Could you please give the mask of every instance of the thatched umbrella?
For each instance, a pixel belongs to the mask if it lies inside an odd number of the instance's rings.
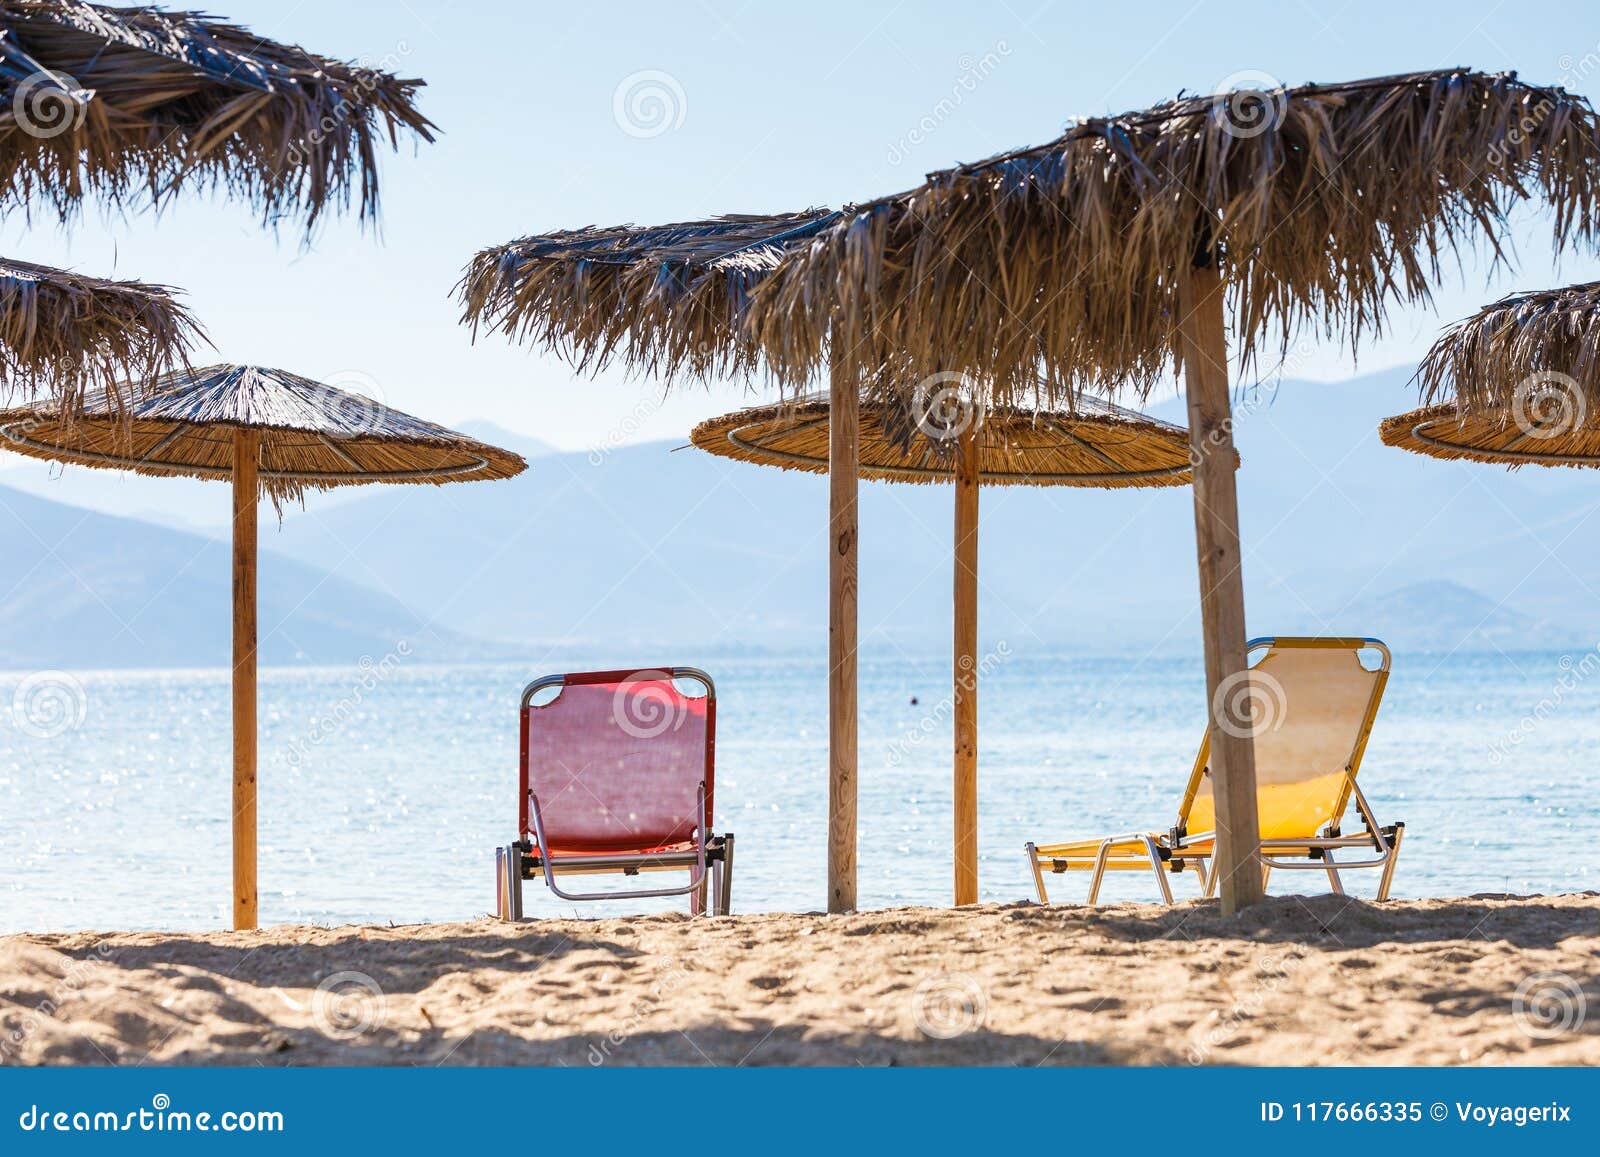
[[[661,376],[747,374],[757,365],[753,345],[745,339],[741,321],[752,291],[786,253],[807,242],[839,217],[835,212],[813,209],[794,214],[729,216],[654,227],[587,228],[527,237],[477,253],[457,289],[466,323],[553,350],[592,373],[619,358],[631,368]],[[853,911],[856,904],[857,698],[857,388],[855,378],[841,371],[830,382],[829,718],[828,909],[835,912]]]
[[[1452,327],[1431,348],[1417,371],[1425,406],[1387,419],[1379,427],[1384,443],[1441,459],[1461,459],[1509,465],[1600,466],[1600,282],[1509,296]]]
[[[903,412],[868,407],[859,416],[859,478],[916,483],[954,482],[953,689],[954,902],[958,905],[977,903],[977,681],[982,666],[978,652],[978,517],[980,484],[1116,488],[1185,485],[1191,477],[1187,431],[1086,395],[1077,396],[1070,412],[985,409],[952,392],[930,400],[920,414],[920,436],[908,438],[896,429]],[[818,395],[789,403],[746,409],[703,422],[691,434],[692,443],[708,452],[742,461],[824,474],[830,469],[829,401]]]
[[[477,252],[457,288],[465,324],[556,352],[582,371],[599,372],[620,357],[631,369],[661,377],[746,375],[755,368],[753,344],[742,340],[741,317],[753,287],[791,250],[839,219],[839,214],[821,208],[794,213],[766,215],[732,214],[703,220],[654,226],[591,227],[530,236]]]
[[[112,383],[119,375],[155,376],[181,362],[200,332],[188,310],[176,300],[168,287],[132,281],[111,281],[20,261],[0,259],[0,399],[52,395],[70,406],[83,390]]]
[[[230,480],[233,493],[233,567],[234,925],[241,929],[256,927],[256,599],[257,505],[263,493],[277,504],[300,497],[305,490],[378,482],[434,484],[511,477],[527,467],[521,457],[353,394],[277,369],[218,364],[87,396],[77,413],[49,403],[0,410],[0,445],[37,458],[151,474]]]
[[[1195,458],[1195,505],[1223,901],[1226,912],[1261,898],[1251,729],[1218,719],[1234,683],[1247,679],[1225,322],[1230,311],[1240,366],[1247,369],[1275,339],[1286,352],[1304,325],[1344,333],[1352,347],[1380,326],[1390,303],[1425,302],[1452,253],[1481,240],[1500,258],[1510,205],[1539,195],[1553,207],[1555,237],[1594,242],[1600,229],[1600,124],[1585,98],[1500,75],[1458,69],[1352,82],[1182,98],[1144,111],[1077,122],[1055,141],[934,174],[914,190],[858,206],[784,259],[755,289],[746,319],[765,356],[787,383],[807,381],[821,363],[865,379],[879,366],[897,362],[908,371],[864,384],[893,397],[924,375],[964,373],[985,384],[1000,403],[1032,399],[1048,405],[1074,388],[1107,387],[1145,397],[1171,364],[1184,375]]]
[[[0,0],[0,202],[23,206],[37,196],[69,216],[89,194],[117,203],[142,192],[158,202],[183,185],[222,189],[258,207],[267,220],[303,213],[308,229],[326,207],[346,207],[354,197],[363,219],[376,213],[378,193],[377,153],[384,140],[396,148],[402,130],[430,142],[434,127],[413,104],[421,81],[334,60],[262,38],[241,27],[192,13],[102,6],[72,0]]]

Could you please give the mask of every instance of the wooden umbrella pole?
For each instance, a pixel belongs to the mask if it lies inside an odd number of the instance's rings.
[[[846,374],[836,353],[830,363],[829,474],[830,507],[829,626],[829,764],[828,911],[837,913],[855,911],[857,901],[856,872],[857,830],[857,609],[858,568],[857,499],[859,459],[859,399],[854,377]]]
[[[233,592],[232,656],[233,660],[233,839],[234,929],[245,930],[257,928],[257,567],[258,433],[242,429],[234,431],[232,588]]]
[[[974,904],[978,898],[977,829],[977,699],[978,597],[979,433],[976,424],[961,433],[956,454],[954,517],[954,679],[953,702],[954,730],[954,889],[956,905]]]
[[[1260,861],[1256,780],[1250,720],[1230,717],[1230,702],[1248,700],[1246,638],[1234,448],[1228,378],[1222,278],[1213,263],[1195,267],[1179,283],[1180,327],[1193,463],[1193,486],[1210,733],[1210,767],[1217,831],[1214,870],[1220,872],[1221,908],[1228,915],[1264,898],[1264,886]]]

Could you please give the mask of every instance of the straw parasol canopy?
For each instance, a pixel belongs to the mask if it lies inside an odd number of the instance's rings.
[[[1445,460],[1466,460],[1515,466],[1530,465],[1600,466],[1600,424],[1573,425],[1553,414],[1547,418],[1530,412],[1520,422],[1512,412],[1463,413],[1453,402],[1422,407],[1384,420],[1380,426],[1380,439],[1387,445]]]
[[[983,485],[1070,486],[1104,488],[1183,486],[1191,481],[1190,451],[1186,429],[1087,395],[1079,395],[1069,411],[1037,411],[1005,407],[986,410],[977,431],[978,481]],[[750,463],[825,474],[829,464],[829,401],[824,395],[809,395],[799,400],[739,410],[698,424],[691,433],[692,444],[712,454]],[[954,441],[941,446],[933,429],[909,444],[893,433],[881,409],[863,408],[860,419],[858,476],[862,479],[927,484],[951,482],[957,473]]]
[[[781,263],[756,291],[748,320],[763,352],[787,382],[806,381],[829,347],[863,373],[899,357],[909,362],[909,381],[936,371],[963,372],[992,385],[1002,401],[1099,387],[1146,396],[1173,360],[1182,365],[1180,275],[1198,260],[1216,268],[1227,287],[1238,357],[1247,365],[1275,339],[1286,353],[1304,325],[1342,333],[1351,346],[1378,330],[1388,304],[1427,301],[1447,259],[1480,239],[1499,258],[1511,205],[1539,196],[1552,208],[1556,240],[1594,242],[1600,229],[1600,125],[1586,98],[1501,74],[1452,69],[1348,82],[1184,97],[1140,111],[1078,121],[1056,140],[932,174],[916,189],[858,205]]]
[[[619,356],[632,368],[668,377],[682,373],[703,376],[746,373],[754,367],[754,349],[743,340],[739,321],[752,288],[791,248],[803,244],[839,217],[828,210],[810,209],[801,212],[769,215],[732,214],[703,220],[648,227],[581,228],[526,237],[476,253],[456,290],[465,324],[558,352],[580,370],[598,372]]]
[[[244,28],[194,13],[95,5],[73,0],[0,0],[0,202],[24,207],[37,195],[67,217],[91,194],[118,205],[137,193],[159,202],[182,185],[222,189],[258,208],[267,220],[303,213],[308,230],[326,208],[357,204],[363,219],[374,216],[378,201],[377,153],[385,141],[396,148],[402,132],[430,142],[435,128],[414,105],[421,80],[403,79],[379,69],[339,62],[257,36]]]
[[[953,596],[953,837],[954,899],[957,905],[976,903],[979,897],[977,841],[978,791],[977,692],[981,663],[978,651],[978,572],[979,490],[983,484],[1117,488],[1179,486],[1192,480],[1188,431],[1087,395],[1076,396],[1070,411],[1055,412],[983,407],[962,384],[946,383],[942,392],[920,400],[918,435],[909,441],[896,430],[905,410],[898,406],[859,409],[857,472],[860,478],[921,484],[954,481]],[[742,410],[700,423],[691,434],[693,444],[713,454],[755,464],[820,473],[834,473],[832,399],[814,395],[797,401]]]
[[[1218,832],[1222,911],[1235,912],[1263,896],[1251,720],[1235,717],[1238,681],[1249,681],[1236,481],[1233,475],[1230,361],[1248,369],[1275,340],[1282,355],[1305,327],[1342,334],[1352,350],[1380,327],[1389,304],[1426,301],[1449,258],[1480,243],[1501,260],[1512,206],[1538,197],[1551,206],[1556,242],[1600,240],[1600,122],[1585,98],[1504,75],[1450,69],[1327,85],[1279,86],[1181,98],[1146,110],[1079,121],[1054,141],[933,174],[916,189],[858,206],[784,259],[756,288],[744,319],[763,356],[786,384],[807,380],[823,362],[873,395],[900,397],[927,374],[969,374],[1002,403],[1051,400],[1095,385],[1146,397],[1170,365],[1183,375],[1195,458],[1195,519]],[[906,372],[873,378],[874,369],[890,363]]]
[[[1509,296],[1450,328],[1429,350],[1416,375],[1427,406],[1384,420],[1379,433],[1386,444],[1443,459],[1465,459],[1509,465],[1600,466],[1600,281]]]
[[[183,361],[200,332],[195,320],[168,287],[140,282],[107,280],[16,260],[0,259],[0,398],[31,397],[46,394],[65,401],[70,408],[85,389],[106,385],[127,372],[156,375]]]
[[[256,641],[257,506],[263,493],[277,502],[312,489],[372,482],[441,483],[511,477],[527,467],[521,457],[393,409],[371,399],[277,369],[221,365],[177,372],[148,385],[130,383],[88,397],[76,414],[57,405],[29,405],[0,411],[0,445],[31,456],[96,467],[229,480],[233,491],[233,830],[234,926],[244,930],[257,926],[256,847]]]
[[[1537,387],[1564,386],[1584,408],[1600,417],[1600,281],[1513,295],[1486,307],[1450,328],[1430,349],[1416,373],[1425,402],[1453,400],[1466,411],[1509,410]]]
[[[77,414],[45,402],[0,411],[0,445],[33,457],[146,474],[221,479],[234,478],[234,434],[250,430],[258,440],[258,492],[277,503],[301,498],[304,491],[378,482],[435,484],[512,477],[527,467],[521,457],[352,393],[279,369],[223,364],[177,371],[144,385],[128,384],[86,395]]]

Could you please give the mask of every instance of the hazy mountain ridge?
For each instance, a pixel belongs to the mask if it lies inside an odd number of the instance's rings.
[[[71,507],[0,487],[0,667],[9,668],[69,667],[224,666],[230,662],[230,551],[227,544],[210,537]],[[259,652],[263,663],[354,663],[364,656],[378,658],[405,642],[408,652],[424,660],[453,658],[492,650],[427,621],[391,596],[286,557],[262,551],[259,575]]]
[[[667,443],[634,444],[600,454],[562,453],[487,423],[468,423],[470,433],[531,455],[531,470],[513,481],[445,487],[377,487],[317,496],[262,524],[263,625],[283,623],[262,648],[266,662],[348,661],[407,631],[437,630],[433,652],[443,658],[559,648],[563,653],[661,656],[690,645],[700,650],[822,649],[826,626],[826,479],[734,463]],[[1374,634],[1413,649],[1563,646],[1600,640],[1600,598],[1585,576],[1600,573],[1600,539],[1586,530],[1600,491],[1586,472],[1504,469],[1418,458],[1380,445],[1376,422],[1412,402],[1404,371],[1334,385],[1294,382],[1244,395],[1237,409],[1245,567],[1251,633]],[[983,644],[1101,653],[1199,650],[1191,501],[1188,490],[990,489],[982,494],[981,568]],[[7,559],[0,567],[0,659],[7,663],[222,662],[226,654],[227,548],[205,537],[5,492]],[[861,626],[866,647],[932,654],[949,644],[950,488],[866,484],[861,499]],[[103,471],[68,471],[62,482],[128,486],[130,502],[170,480],[128,480]],[[1181,402],[1167,401],[1151,411],[1181,420]],[[127,642],[129,615],[140,645]]]

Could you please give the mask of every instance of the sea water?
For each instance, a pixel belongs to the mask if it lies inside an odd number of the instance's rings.
[[[517,698],[532,672],[515,666],[424,666],[397,655],[352,669],[265,669],[260,678],[259,869],[262,923],[446,922],[480,917],[493,908],[493,849],[517,835]],[[230,920],[231,703],[226,670],[0,673],[0,931],[227,927]],[[1585,890],[1600,887],[1600,771],[1589,761],[1600,742],[1600,656],[1572,653],[1398,655],[1360,778],[1381,821],[1408,824],[1393,894],[1402,897]],[[1023,843],[1170,826],[1201,731],[1204,700],[1198,659],[990,655],[980,689],[980,897],[1015,902],[1034,892]],[[819,910],[826,899],[826,689],[822,657],[702,659],[718,684],[717,829],[737,834],[736,911]],[[952,895],[949,659],[899,655],[863,656],[860,687],[859,900],[863,907],[948,903]],[[526,886],[528,916],[602,915],[683,908],[683,899],[575,905],[555,899],[536,880]],[[1155,899],[1154,882],[1138,872],[1109,878],[1103,899]],[[1322,872],[1276,873],[1273,892],[1326,891]],[[1049,876],[1054,900],[1082,899],[1084,877]],[[1371,896],[1375,871],[1348,875],[1351,893]],[[1179,897],[1195,893],[1192,873],[1173,879]]]

